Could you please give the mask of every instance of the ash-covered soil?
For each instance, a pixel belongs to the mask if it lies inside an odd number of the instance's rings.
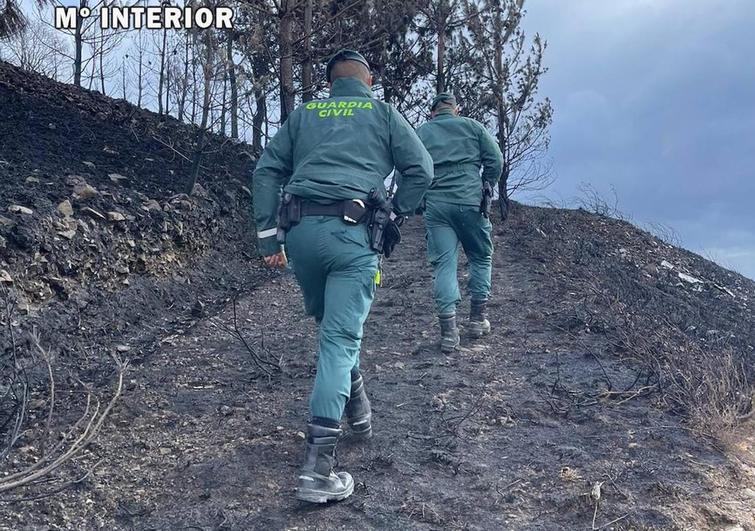
[[[198,185],[189,191],[196,131],[172,118],[164,119],[122,101],[59,83],[0,61],[0,265],[0,293],[9,306],[2,313],[22,318],[24,333],[18,335],[20,342],[34,326],[41,331],[46,345],[55,344],[59,365],[103,374],[111,370],[108,352],[123,341],[146,346],[167,323],[190,321],[223,293],[229,293],[253,279],[250,257],[255,253],[248,230],[251,192],[247,186],[251,161],[248,146],[212,135],[202,155]],[[107,374],[86,376],[106,378]]]
[[[366,327],[362,360],[374,414],[375,437],[364,446],[344,440],[338,449],[339,465],[355,475],[355,495],[339,504],[316,508],[296,501],[292,491],[301,460],[308,399],[315,368],[315,326],[305,315],[293,275],[264,270],[253,255],[244,178],[244,146],[230,146],[238,158],[219,157],[219,173],[205,173],[198,194],[174,197],[182,189],[161,171],[149,175],[120,149],[112,167],[93,155],[105,149],[92,138],[91,149],[77,137],[68,157],[61,127],[91,107],[115,113],[119,103],[26,75],[0,63],[0,105],[29,136],[47,137],[50,161],[4,131],[0,145],[0,214],[12,224],[1,227],[0,268],[7,273],[0,316],[0,345],[5,358],[14,350],[21,360],[34,360],[33,332],[52,356],[57,398],[51,433],[45,433],[51,400],[44,364],[28,366],[32,386],[25,428],[9,455],[0,462],[0,479],[39,461],[84,412],[87,385],[105,406],[118,380],[111,354],[131,360],[120,398],[87,449],[36,484],[0,493],[0,529],[698,529],[755,530],[755,444],[752,413],[754,283],[624,223],[583,212],[516,206],[506,224],[496,226],[491,335],[450,355],[440,354],[421,219],[408,222],[397,257],[385,262],[384,278]],[[132,148],[179,174],[186,171],[162,144],[143,140],[158,126],[180,139],[183,129],[176,124],[160,125],[153,115],[124,106],[125,114],[139,113],[142,130]],[[130,125],[88,114],[85,121],[128,137]],[[99,193],[81,202],[68,175],[81,177]],[[73,261],[102,260],[101,266],[64,271],[66,253]],[[94,219],[87,209],[123,211],[126,220]],[[56,235],[68,217],[77,223],[75,239]],[[161,246],[141,268],[138,256],[157,241]],[[68,198],[74,213],[63,216],[56,206]],[[31,208],[32,214],[5,211],[10,203]],[[109,267],[122,252],[128,270]],[[66,166],[85,156],[95,167]],[[29,233],[30,248],[20,245],[16,234]],[[128,181],[109,179],[113,172],[129,177]],[[27,182],[36,169],[46,177]],[[176,238],[180,220],[186,239]]]
[[[164,120],[124,102],[62,84],[0,62],[0,232],[0,268],[7,283],[12,281],[18,290],[21,311],[35,309],[54,299],[68,299],[83,286],[115,292],[130,284],[130,273],[164,276],[209,251],[212,243],[222,231],[224,243],[233,243],[249,253],[251,240],[245,233],[249,200],[248,177],[251,161],[248,146],[212,135],[200,161],[199,185],[192,190],[192,161],[196,136],[195,130],[171,118]]]
[[[755,476],[752,429],[740,429],[727,445],[697,432],[663,404],[663,391],[649,390],[637,364],[619,359],[604,333],[562,331],[559,318],[566,303],[544,277],[537,258],[528,255],[514,242],[541,211],[521,207],[497,237],[492,335],[449,356],[440,354],[430,295],[430,274],[424,263],[424,240],[418,219],[408,226],[398,259],[387,262],[385,286],[379,290],[367,328],[362,361],[375,411],[375,438],[364,446],[344,442],[339,451],[339,464],[354,474],[359,486],[351,499],[337,505],[315,508],[294,501],[292,490],[301,456],[308,398],[314,370],[314,325],[304,317],[299,291],[291,274],[279,274],[242,294],[236,309],[240,328],[258,356],[281,361],[282,371],[268,377],[256,367],[248,350],[224,329],[233,322],[232,304],[182,333],[166,329],[155,352],[130,370],[125,394],[100,436],[78,467],[102,460],[86,481],[49,499],[7,505],[3,517],[8,527],[163,529],[191,528],[200,529],[591,529],[596,507],[590,492],[600,483],[601,493],[595,524],[597,528],[621,517],[611,529],[754,529]]]

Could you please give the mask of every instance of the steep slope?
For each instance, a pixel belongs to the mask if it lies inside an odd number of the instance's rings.
[[[676,411],[689,413],[712,432],[736,424],[738,418],[749,415],[753,408],[752,383],[755,377],[755,320],[753,314],[755,283],[696,255],[668,244],[625,222],[592,215],[582,211],[563,211],[548,209],[528,210],[529,224],[515,232],[513,249],[542,269],[543,282],[559,301],[557,310],[542,317],[571,336],[601,335],[609,341],[615,355],[643,366],[643,377],[664,391],[667,405]]]
[[[188,197],[195,136],[193,129],[171,118],[164,122],[151,112],[140,110],[125,102],[54,82],[39,75],[26,73],[0,61],[0,114],[3,118],[0,134],[0,239],[0,265],[29,299],[24,303],[38,306],[56,295],[63,297],[83,284],[118,290],[130,273],[163,273],[208,249],[212,236],[222,230],[229,237],[239,237],[229,226],[243,224],[249,190],[243,187],[251,160],[244,146],[219,137],[212,137],[201,161],[202,169],[198,187]]]
[[[96,95],[61,86],[0,64],[0,111],[11,116],[27,140],[44,139],[48,151],[38,154],[4,129],[0,141],[0,209],[5,220],[0,268],[10,276],[4,296],[26,305],[0,317],[2,350],[7,355],[18,337],[17,353],[25,359],[35,347],[27,342],[34,327],[55,360],[59,397],[53,428],[62,431],[80,416],[85,403],[76,378],[95,384],[96,396],[109,397],[113,379],[112,351],[133,359],[120,399],[93,445],[41,484],[0,494],[0,528],[113,529],[680,529],[755,529],[755,455],[752,412],[755,283],[624,223],[584,212],[516,206],[509,221],[497,227],[491,336],[447,356],[439,353],[421,220],[411,220],[396,258],[389,260],[366,331],[363,365],[375,412],[376,438],[364,447],[344,441],[338,461],[354,474],[359,487],[352,498],[332,507],[312,509],[292,499],[314,366],[314,324],[305,318],[293,276],[260,270],[248,240],[248,197],[240,182],[248,168],[243,146],[222,144],[196,196],[178,196],[187,166],[162,143],[148,139],[156,130],[179,151],[188,152],[191,133],[179,124],[160,125],[154,116]],[[3,476],[42,459],[50,397],[42,365],[35,374],[28,427],[0,468]],[[105,133],[67,146],[76,120]],[[66,181],[71,173],[81,177],[99,193],[83,201]],[[125,221],[95,219],[83,209],[123,212]],[[99,260],[97,267],[64,270],[66,254],[78,261]],[[78,227],[72,239],[59,235],[72,218]],[[55,211],[64,198],[71,200],[72,216]],[[11,203],[34,210],[30,215],[5,211]],[[151,172],[140,161],[159,160],[162,170]],[[137,256],[160,244],[142,268]],[[138,115],[136,122],[112,119],[120,113]],[[107,138],[124,141],[118,149],[105,142]],[[109,267],[120,259],[129,269]],[[109,172],[129,177],[111,181]]]
[[[55,344],[60,364],[110,373],[109,347],[125,340],[122,335],[136,329],[134,343],[147,346],[154,337],[143,329],[158,329],[170,321],[190,319],[192,307],[200,308],[255,276],[247,258],[254,252],[249,235],[249,190],[246,186],[251,160],[245,145],[212,136],[201,160],[200,184],[187,196],[196,131],[173,119],[164,120],[125,102],[62,84],[0,62],[0,287],[15,314],[25,316],[23,330],[41,329],[44,345]]]

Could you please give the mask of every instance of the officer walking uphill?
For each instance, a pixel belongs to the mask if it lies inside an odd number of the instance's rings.
[[[268,266],[285,267],[288,254],[304,297],[305,309],[319,323],[319,354],[317,372],[311,396],[306,455],[298,480],[297,498],[317,504],[347,498],[353,491],[354,481],[347,472],[333,472],[334,454],[343,414],[355,438],[368,438],[372,435],[370,407],[359,368],[359,355],[364,323],[374,297],[379,251],[385,249],[386,255],[394,243],[397,229],[389,219],[389,205],[385,199],[384,178],[396,167],[404,176],[393,199],[392,210],[401,216],[415,211],[432,178],[432,160],[412,128],[392,106],[371,98],[372,79],[367,61],[358,52],[343,49],[329,61],[326,71],[331,90],[329,98],[305,103],[294,111],[267,146],[256,167],[253,178],[255,222],[258,230],[259,248]],[[281,242],[285,233],[285,252]]]
[[[433,99],[431,107],[432,119],[420,127],[417,133],[434,160],[434,178],[427,193],[424,216],[427,235],[428,257],[434,271],[433,285],[434,297],[441,327],[441,351],[452,352],[459,344],[459,333],[456,322],[456,306],[461,300],[457,278],[458,247],[460,243],[467,256],[469,264],[469,290],[471,297],[471,309],[468,327],[470,336],[479,337],[490,332],[490,324],[486,317],[486,306],[490,292],[493,245],[491,235],[492,227],[488,218],[493,189],[502,173],[502,154],[495,141],[483,125],[469,118],[459,117],[456,99],[451,93],[440,93]]]

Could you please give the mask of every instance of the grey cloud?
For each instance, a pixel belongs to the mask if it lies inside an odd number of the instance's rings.
[[[751,203],[755,197],[755,70],[750,66],[755,53],[755,2],[732,0],[725,2],[682,0],[616,0],[609,2],[590,0],[531,0],[525,26],[529,34],[538,31],[549,41],[548,62],[550,70],[543,83],[542,93],[552,98],[556,112],[551,153],[558,179],[549,195],[574,198],[582,181],[591,183],[600,190],[616,189],[621,207],[638,222],[658,222],[675,227],[686,246],[699,252],[714,248],[724,264],[755,278],[755,217]]]

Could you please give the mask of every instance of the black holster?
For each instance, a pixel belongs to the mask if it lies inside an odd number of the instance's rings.
[[[285,192],[281,199],[278,210],[278,227],[277,237],[278,243],[283,244],[285,241],[285,235],[289,229],[300,222],[302,216],[301,207],[301,202],[300,198],[292,194]]]
[[[369,217],[367,223],[368,231],[371,247],[377,253],[390,257],[395,247],[401,240],[401,234],[398,223],[391,219],[391,206],[389,201],[384,198],[373,188],[368,197]]]

